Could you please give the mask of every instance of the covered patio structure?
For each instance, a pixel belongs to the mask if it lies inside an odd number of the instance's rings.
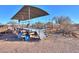
[[[18,21],[20,25],[20,21],[23,21],[28,20],[28,21],[27,28],[29,27],[30,21],[29,20],[31,20],[31,19],[44,16],[49,15],[47,12],[39,8],[27,5],[24,5],[12,18],[10,18],[14,20],[18,20]],[[45,36],[43,32],[39,33],[41,32],[36,29],[32,29],[30,30],[37,31],[38,35],[42,38],[45,37]],[[24,28],[23,27],[23,29],[24,29]],[[28,29],[26,29],[26,30],[27,30]],[[43,36],[44,37],[42,37],[42,36]]]
[[[31,19],[43,16],[49,15],[47,12],[39,8],[27,5],[24,5],[12,18],[10,18],[14,20],[18,20],[18,21],[20,25],[20,21],[23,21],[28,20],[28,26],[30,23],[29,19],[30,21]]]

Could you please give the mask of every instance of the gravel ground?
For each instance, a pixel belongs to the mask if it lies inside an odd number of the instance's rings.
[[[42,40],[38,42],[33,42],[19,41],[5,41],[5,38],[3,41],[1,38],[0,43],[0,53],[79,53],[79,39],[78,38],[70,37],[64,37],[61,35],[53,35],[48,37],[47,36],[46,40]]]

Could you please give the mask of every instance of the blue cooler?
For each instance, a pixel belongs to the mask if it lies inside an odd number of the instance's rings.
[[[30,41],[30,36],[31,35],[27,34],[25,36],[25,41]]]

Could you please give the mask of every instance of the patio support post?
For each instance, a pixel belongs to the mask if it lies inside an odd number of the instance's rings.
[[[30,25],[30,7],[28,7],[28,15],[29,19],[28,22]]]

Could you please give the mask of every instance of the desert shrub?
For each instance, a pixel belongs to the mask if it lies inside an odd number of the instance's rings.
[[[68,35],[70,31],[71,33],[71,27],[72,23],[70,18],[67,16],[57,16],[53,17],[53,20],[55,20],[55,24],[56,24],[60,27],[56,29],[61,29],[58,31],[62,31],[63,35],[64,34],[68,33]]]

